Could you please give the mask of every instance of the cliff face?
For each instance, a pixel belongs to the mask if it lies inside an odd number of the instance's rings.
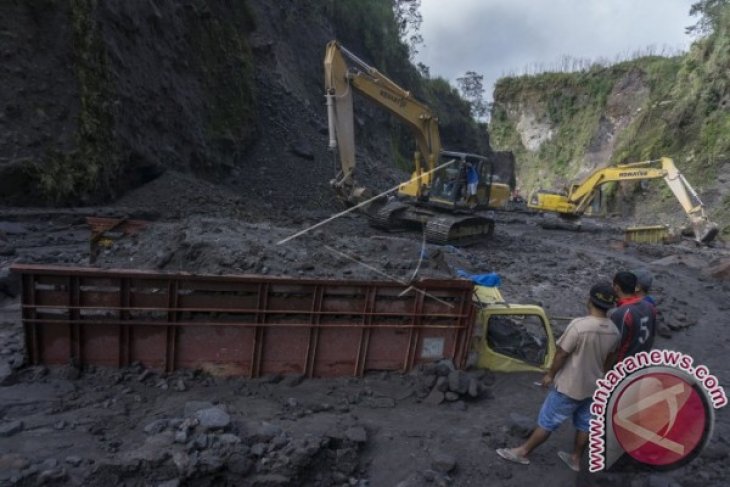
[[[10,174],[27,188],[22,192],[7,183],[1,188],[4,201],[41,202],[45,200],[60,202],[106,200],[114,197],[120,192],[154,177],[167,168],[181,169],[208,177],[223,173],[254,140],[252,59],[246,36],[254,28],[253,17],[244,2],[175,2],[162,0],[143,2],[80,0],[33,0],[26,2],[3,2],[0,8],[0,30],[9,41],[3,53],[3,100],[11,100],[1,120],[0,152],[8,158],[0,166],[5,184]]]
[[[632,162],[657,158],[664,155],[672,157],[703,198],[712,217],[723,225],[725,235],[730,234],[730,85],[730,14],[726,14],[714,33],[694,43],[687,54],[673,58],[645,57],[607,67],[596,67],[579,73],[555,73],[500,79],[496,85],[490,130],[494,147],[515,150],[517,159],[519,183],[524,194],[538,187],[556,188],[581,177],[594,168],[622,162]],[[644,191],[639,184],[620,185],[614,203],[636,207],[634,213],[640,219],[657,222],[681,213],[673,197],[661,182],[651,182]],[[646,193],[638,197],[634,193],[640,191]]]
[[[2,43],[0,70],[0,204],[70,204],[106,202],[168,171],[177,171],[242,190],[244,197],[265,199],[281,207],[292,205],[318,207],[335,205],[328,182],[334,174],[332,154],[328,153],[322,74],[324,47],[334,37],[435,108],[441,119],[444,144],[450,149],[490,152],[487,133],[469,117],[469,107],[445,81],[424,79],[408,59],[408,50],[399,38],[391,0],[352,0],[346,5],[328,0],[310,2],[250,0],[30,0],[0,1],[0,36]],[[362,99],[356,102],[359,179],[375,188],[395,184],[409,167],[413,146],[411,135],[397,121]]]

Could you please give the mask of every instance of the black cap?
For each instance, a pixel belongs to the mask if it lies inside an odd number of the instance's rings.
[[[611,284],[605,280],[594,285],[590,290],[590,301],[598,308],[605,310],[612,308],[615,304],[616,298]]]

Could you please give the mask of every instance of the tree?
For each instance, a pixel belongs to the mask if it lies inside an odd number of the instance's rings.
[[[473,71],[467,71],[464,76],[456,79],[462,97],[470,103],[472,116],[476,119],[482,119],[487,115],[488,109],[488,105],[484,99],[485,90],[483,84],[484,76]]]
[[[394,0],[393,7],[394,13],[398,26],[400,38],[405,41],[409,49],[409,55],[412,61],[418,53],[418,47],[424,43],[423,38],[420,33],[420,29],[423,19],[420,12],[421,0]]]
[[[699,16],[700,18],[696,24],[686,28],[687,34],[694,34],[704,36],[716,31],[720,24],[724,13],[729,11],[730,4],[730,0],[699,0],[692,5],[689,12],[691,16]]]

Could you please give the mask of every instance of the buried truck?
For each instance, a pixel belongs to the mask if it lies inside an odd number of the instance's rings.
[[[543,309],[537,306],[506,303],[496,287],[477,285],[466,279],[425,279],[409,283],[387,281],[304,279],[252,275],[219,276],[41,265],[14,264],[11,269],[22,277],[22,316],[28,364],[123,367],[136,363],[167,373],[179,369],[199,369],[215,375],[239,375],[253,378],[274,374],[297,374],[309,377],[360,376],[368,371],[385,370],[408,372],[418,365],[450,359],[458,369],[473,366],[499,371],[539,371],[548,369],[555,353],[553,330]]]

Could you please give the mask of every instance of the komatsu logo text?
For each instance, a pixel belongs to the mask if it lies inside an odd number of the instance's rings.
[[[380,91],[380,95],[384,98],[385,98],[393,102],[398,104],[400,107],[404,107],[406,104],[405,100],[401,97],[399,97],[381,89]]]
[[[631,171],[623,172],[619,173],[619,177],[643,177],[648,176],[648,172],[646,171],[642,171],[638,170],[640,171]]]

